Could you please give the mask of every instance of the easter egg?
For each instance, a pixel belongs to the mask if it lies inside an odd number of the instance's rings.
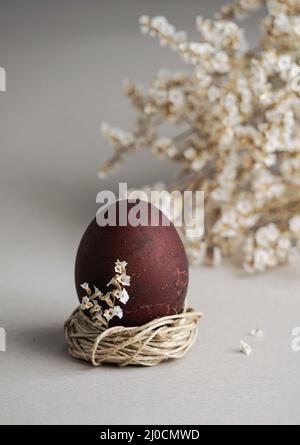
[[[153,206],[149,203],[142,201],[138,202],[144,218],[139,225],[124,225],[119,216],[120,200],[108,208],[116,212],[116,220],[114,225],[99,226],[96,217],[87,228],[81,240],[77,254],[75,268],[75,281],[78,297],[81,304],[86,294],[85,287],[101,291],[101,295],[105,295],[112,286],[110,282],[116,273],[115,269],[117,260],[126,266],[126,272],[125,277],[131,277],[122,282],[118,280],[117,285],[126,290],[127,297],[118,302],[119,313],[109,320],[109,326],[119,325],[126,326],[140,326],[156,318],[177,314],[181,312],[183,308],[188,286],[188,263],[183,244],[174,226],[170,223],[166,225],[166,216],[156,209],[156,213],[159,217],[159,222],[153,225],[151,217]],[[135,206],[126,201],[126,211],[128,216]],[[98,298],[99,305],[107,310],[105,299]]]

